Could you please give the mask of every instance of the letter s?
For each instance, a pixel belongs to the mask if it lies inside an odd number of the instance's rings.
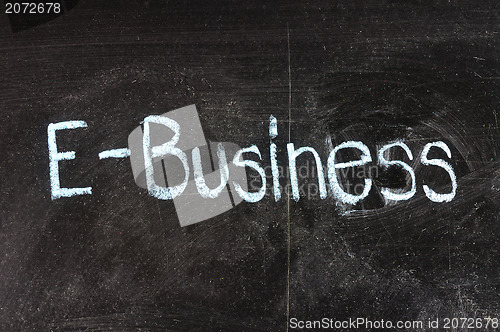
[[[437,193],[424,184],[423,188],[426,195],[431,201],[436,202],[450,202],[454,198],[456,194],[457,184],[456,176],[453,169],[451,165],[445,161],[441,159],[427,159],[427,155],[432,147],[436,147],[440,148],[446,152],[448,158],[451,158],[451,152],[448,146],[442,141],[439,141],[426,144],[423,149],[421,157],[421,163],[424,165],[432,165],[441,167],[447,171],[450,177],[452,184],[452,192],[448,194],[441,194]]]
[[[234,155],[233,162],[235,166],[242,167],[250,167],[256,170],[259,174],[261,178],[262,182],[262,186],[258,192],[254,192],[250,193],[249,192],[245,192],[239,184],[233,181],[236,190],[240,197],[246,201],[252,203],[260,201],[264,197],[266,189],[266,177],[264,169],[256,162],[248,160],[241,160],[242,154],[245,153],[254,153],[258,155],[261,160],[261,154],[259,149],[254,145],[240,150]]]
[[[405,143],[401,142],[393,142],[395,143],[388,144],[382,147],[378,152],[378,157],[380,164],[384,167],[388,167],[393,165],[397,165],[401,167],[409,173],[411,177],[411,189],[405,193],[399,194],[391,192],[388,188],[382,188],[381,192],[385,199],[398,201],[403,200],[407,200],[414,196],[416,192],[416,181],[415,174],[413,170],[408,164],[398,160],[390,161],[386,160],[384,156],[384,152],[389,149],[396,146],[403,148],[407,155],[409,160],[413,160],[413,156],[410,149]]]

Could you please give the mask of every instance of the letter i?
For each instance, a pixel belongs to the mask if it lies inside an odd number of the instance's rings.
[[[276,144],[272,142],[272,138],[273,139],[278,136],[277,125],[277,120],[272,114],[270,117],[269,131],[270,141],[270,155],[271,167],[273,179],[273,190],[275,198],[275,201],[279,201],[281,197],[281,194],[279,182],[279,173],[277,163],[276,150],[277,152]]]

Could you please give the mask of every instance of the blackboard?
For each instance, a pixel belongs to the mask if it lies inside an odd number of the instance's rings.
[[[85,0],[64,2],[64,13],[39,19],[0,14],[0,76],[2,120],[0,259],[0,327],[1,331],[287,331],[326,318],[339,322],[360,318],[373,321],[422,321],[424,330],[432,330],[429,322],[439,319],[439,329],[445,328],[446,318],[468,318],[492,325],[500,315],[500,242],[500,130],[498,125],[499,25],[497,1],[205,1],[109,1]],[[226,212],[181,228],[173,201],[155,198],[135,182],[129,157],[98,159],[102,151],[129,147],[128,134],[144,125],[146,116],[162,114],[194,104],[207,142],[231,142],[242,148],[254,145],[262,152],[262,161],[254,154],[248,158],[268,166],[271,141],[277,146],[277,163],[283,167],[281,200],[273,196],[270,168],[266,168],[267,188],[264,198],[254,203],[234,202]],[[328,197],[307,191],[318,183],[318,174],[299,175],[300,199],[295,201],[289,188],[287,144],[313,147],[324,162],[332,148],[346,141],[362,141],[369,149],[374,169],[359,168],[343,175],[343,180],[362,184],[366,177],[373,181],[368,197],[352,205],[339,203],[332,195],[326,173]],[[61,187],[92,187],[92,194],[52,199],[49,159],[48,124],[75,120],[84,121],[88,127],[57,131],[58,151],[75,151],[75,159],[58,162]],[[403,149],[393,149],[392,159],[406,162],[415,172],[416,195],[404,201],[387,201],[381,193],[382,187],[397,192],[408,186],[409,176],[401,167],[377,167],[377,152],[385,143],[403,141],[415,157],[410,162]],[[423,184],[442,192],[450,192],[450,178],[442,167],[421,165],[423,146],[439,140],[450,148],[451,158],[442,149],[432,148],[428,157],[443,159],[452,166],[457,180],[456,194],[450,202],[433,202],[425,195]],[[317,170],[311,154],[297,158],[297,167],[309,171]],[[269,132],[270,115],[276,118],[278,136],[271,139]],[[338,157],[346,162],[360,156],[351,151]],[[249,178],[259,174],[247,168]]]

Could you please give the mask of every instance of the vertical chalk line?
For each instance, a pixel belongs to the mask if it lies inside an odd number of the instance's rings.
[[[286,331],[288,332],[289,328],[290,308],[290,251],[291,245],[290,222],[290,189],[288,186],[287,195],[287,296],[286,294],[287,302],[287,311],[286,318],[287,316],[286,327]],[[292,142],[291,141],[291,101],[292,103],[291,95],[292,91],[291,80],[291,71],[290,38],[289,23],[287,23],[287,34],[288,56],[288,79],[289,83],[288,110],[288,143]]]

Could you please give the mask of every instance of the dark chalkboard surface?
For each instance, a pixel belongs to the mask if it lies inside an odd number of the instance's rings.
[[[356,319],[423,322],[422,330],[431,330],[429,322],[438,319],[439,328],[462,330],[479,322],[491,328],[500,317],[500,193],[499,62],[499,3],[495,1],[195,1],[64,1],[61,14],[37,18],[0,14],[0,101],[3,131],[1,136],[0,331],[287,331],[327,317],[328,322],[343,322]],[[135,182],[130,157],[98,159],[102,151],[129,147],[129,135],[137,128],[141,134],[146,116],[163,114],[194,104],[208,145],[202,154],[216,156],[217,142],[229,142],[243,148],[255,145],[263,155],[244,154],[265,168],[267,179],[266,195],[256,203],[240,201],[232,184],[225,187],[231,198],[224,212],[204,220],[182,227],[175,202],[155,198]],[[327,158],[333,147],[347,141],[360,141],[368,147],[372,161],[339,175],[342,188],[353,195],[369,178],[373,184],[366,197],[353,205],[340,202],[333,195],[326,171]],[[92,187],[92,194],[51,199],[48,124],[74,120],[84,121],[88,127],[57,131],[57,151],[76,151],[75,159],[58,162],[61,188]],[[310,152],[296,158],[301,200],[294,200],[290,188],[287,147],[290,142],[298,147],[314,147],[324,165],[328,196],[323,199],[318,193],[318,169]],[[376,154],[385,144],[404,141],[413,155],[412,161],[402,148],[391,148],[390,159],[403,161],[414,170],[416,195],[401,201],[387,200],[381,191],[405,192],[412,182],[408,172],[399,166],[381,167]],[[425,195],[423,184],[443,194],[452,191],[450,177],[443,167],[421,164],[423,146],[441,140],[450,150],[451,158],[440,148],[431,149],[427,157],[447,161],[457,178],[456,195],[448,202],[433,202]],[[277,163],[280,167],[281,200],[274,199],[270,163],[270,141],[276,144]],[[261,186],[259,174],[247,166],[248,190]],[[360,156],[354,149],[340,153],[337,161],[359,160]],[[271,114],[276,118],[278,136],[270,140],[269,124]],[[472,318],[466,325],[453,323],[452,318]],[[217,167],[217,157],[208,166]]]

